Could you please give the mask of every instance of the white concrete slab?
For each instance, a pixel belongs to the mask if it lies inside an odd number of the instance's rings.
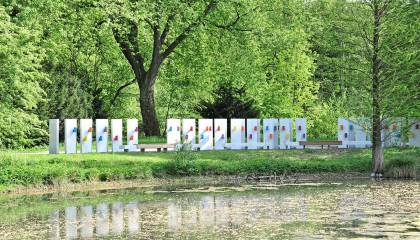
[[[199,140],[200,150],[213,150],[213,119],[199,119]]]
[[[92,151],[92,145],[93,127],[93,123],[92,119],[81,119],[80,122],[80,137],[81,149],[81,153],[91,153]]]
[[[278,147],[278,130],[277,132],[278,124],[278,119],[263,119],[263,123],[264,143],[264,148],[267,149],[277,149]]]
[[[244,149],[245,143],[245,119],[231,119],[231,149],[239,150],[240,149]]]
[[[181,123],[180,119],[167,119],[167,143],[170,144],[176,144],[181,143]]]
[[[138,144],[138,136],[139,132],[138,121],[137,119],[127,119],[127,145],[130,146],[129,149],[129,151],[137,151],[137,150],[134,146]]]
[[[124,150],[119,147],[123,144],[122,139],[122,127],[123,129],[122,123],[122,119],[112,119],[111,122],[111,129],[112,135],[111,133],[112,141],[112,152],[120,152]]]
[[[289,144],[292,142],[293,124],[292,120],[287,118],[283,118],[279,120],[279,129],[280,135],[279,133],[280,139],[279,149],[289,149],[291,145]]]
[[[217,150],[222,150],[225,148],[227,136],[227,119],[214,119],[214,128],[215,126],[214,133],[214,149]]]
[[[410,123],[409,140],[409,145],[411,146],[420,147],[420,119],[411,119]]]
[[[68,154],[72,154],[77,152],[77,138],[78,134],[77,123],[77,119],[65,119],[65,153]]]
[[[261,126],[260,125],[260,119],[248,119],[246,120],[247,124],[247,145],[248,149],[258,149],[258,145],[259,146],[261,141],[260,130]]]
[[[49,154],[58,154],[59,152],[59,119],[49,119]]]
[[[108,144],[109,126],[108,119],[96,119],[96,144],[96,151],[99,153],[104,153],[108,152]]]

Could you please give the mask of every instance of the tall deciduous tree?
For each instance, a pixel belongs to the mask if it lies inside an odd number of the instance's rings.
[[[131,67],[134,74],[134,79],[121,86],[120,90],[133,83],[137,83],[140,95],[139,100],[145,135],[160,135],[160,131],[155,104],[155,85],[161,66],[180,44],[184,42],[195,29],[200,26],[210,13],[216,9],[217,0],[211,0],[209,1],[196,1],[192,2],[178,1],[141,1],[134,3],[130,1],[119,1],[107,4],[111,6],[109,14],[113,35],[121,50]],[[150,42],[151,46],[146,45]]]
[[[370,111],[372,124],[372,170],[374,174],[382,174],[384,170],[384,160],[382,142],[387,137],[382,134],[384,122],[391,118],[405,116],[419,110],[416,101],[419,97],[418,62],[418,32],[415,27],[409,29],[409,26],[418,26],[419,2],[392,0],[367,0],[360,2],[355,2],[354,16],[359,26],[357,32],[364,44],[364,57],[369,61],[368,68],[369,77],[356,82],[360,87],[358,102],[360,100],[364,90],[368,92],[369,99],[367,106],[371,107]]]
[[[45,130],[45,125],[41,122],[36,114],[37,105],[43,100],[44,92],[39,83],[43,81],[48,81],[47,77],[41,70],[41,62],[44,57],[44,52],[39,46],[39,38],[40,32],[35,29],[28,29],[16,23],[18,12],[13,9],[7,9],[0,5],[0,148],[7,147],[31,147],[45,143],[47,134]]]

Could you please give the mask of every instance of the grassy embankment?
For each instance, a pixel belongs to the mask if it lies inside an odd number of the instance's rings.
[[[260,176],[276,174],[276,175],[296,173],[342,173],[355,172],[368,173],[370,169],[370,150],[350,150],[346,151],[330,150],[270,150],[272,151],[262,150],[250,151],[212,151],[192,152],[186,151],[176,152],[158,153],[78,154],[69,155],[27,154],[12,152],[6,152],[0,153],[0,192],[24,186],[29,187],[61,185],[69,183],[104,182],[126,180],[132,180],[158,178],[170,178],[184,176],[246,176],[253,175]],[[401,177],[418,175],[420,167],[420,149],[386,149],[385,155],[388,176],[397,176]]]

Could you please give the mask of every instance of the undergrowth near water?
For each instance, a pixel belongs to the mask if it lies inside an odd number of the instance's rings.
[[[397,178],[399,179],[404,178],[416,178],[417,172],[418,172],[420,167],[419,160],[418,160],[404,156],[400,156],[397,158],[393,158],[389,160],[386,164],[385,168],[386,168],[385,176],[391,178]]]
[[[208,151],[194,152],[187,149],[181,149],[176,152],[148,153],[70,154],[49,155],[43,154],[0,153],[0,191],[8,187],[19,186],[59,185],[69,183],[78,183],[100,181],[110,181],[189,176],[209,176],[226,175],[247,176],[251,175],[262,176],[287,173],[324,173],[329,172],[336,173],[361,172],[370,172],[370,150],[319,150],[315,151],[291,150],[284,151],[272,150],[240,151]],[[386,176],[399,177],[409,177],[418,176],[420,157],[420,149],[386,149],[385,154],[385,164],[387,171]]]

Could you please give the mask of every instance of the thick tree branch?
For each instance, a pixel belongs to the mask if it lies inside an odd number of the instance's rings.
[[[155,82],[156,76],[158,72],[160,66],[162,62],[161,59],[160,50],[162,45],[161,42],[160,33],[158,27],[153,28],[153,47],[152,58],[150,66],[148,72],[149,76],[148,83],[149,86],[153,86]]]
[[[213,0],[209,2],[209,3],[206,7],[202,15],[199,17],[182,31],[182,33],[177,37],[175,39],[161,55],[161,61],[164,61],[173,51],[179,44],[183,42],[192,31],[203,22],[203,21],[210,13],[215,7],[216,6],[216,2],[217,1]]]
[[[113,28],[113,34],[115,39],[119,45],[120,48],[125,57],[128,61],[136,75],[139,75],[140,77],[140,72],[138,72],[140,66],[139,65],[133,53],[130,48],[129,44],[125,41],[123,39],[118,32],[119,31]]]
[[[138,63],[142,75],[145,74],[144,59],[140,52],[140,48],[137,40],[138,36],[138,26],[135,22],[131,21],[129,23],[130,27],[130,31],[128,37],[129,42],[133,49],[133,52],[135,59]]]
[[[242,18],[256,11],[260,7],[255,7],[250,11],[243,14],[239,14],[241,13],[236,9],[235,10],[236,16],[234,20],[224,25],[215,23],[210,21],[207,21],[214,27],[226,30],[245,31],[252,31],[252,29],[245,29],[235,28],[235,27],[239,22],[241,19]]]
[[[118,88],[112,100],[111,101],[111,105],[113,105],[120,94],[122,90],[131,85],[135,83],[136,81],[136,79],[135,79],[131,80],[132,81],[126,83]]]
[[[162,45],[164,44],[169,33],[170,27],[171,24],[174,19],[176,14],[174,13],[172,13],[168,18],[167,20],[164,28],[160,38],[161,39],[161,43]]]

